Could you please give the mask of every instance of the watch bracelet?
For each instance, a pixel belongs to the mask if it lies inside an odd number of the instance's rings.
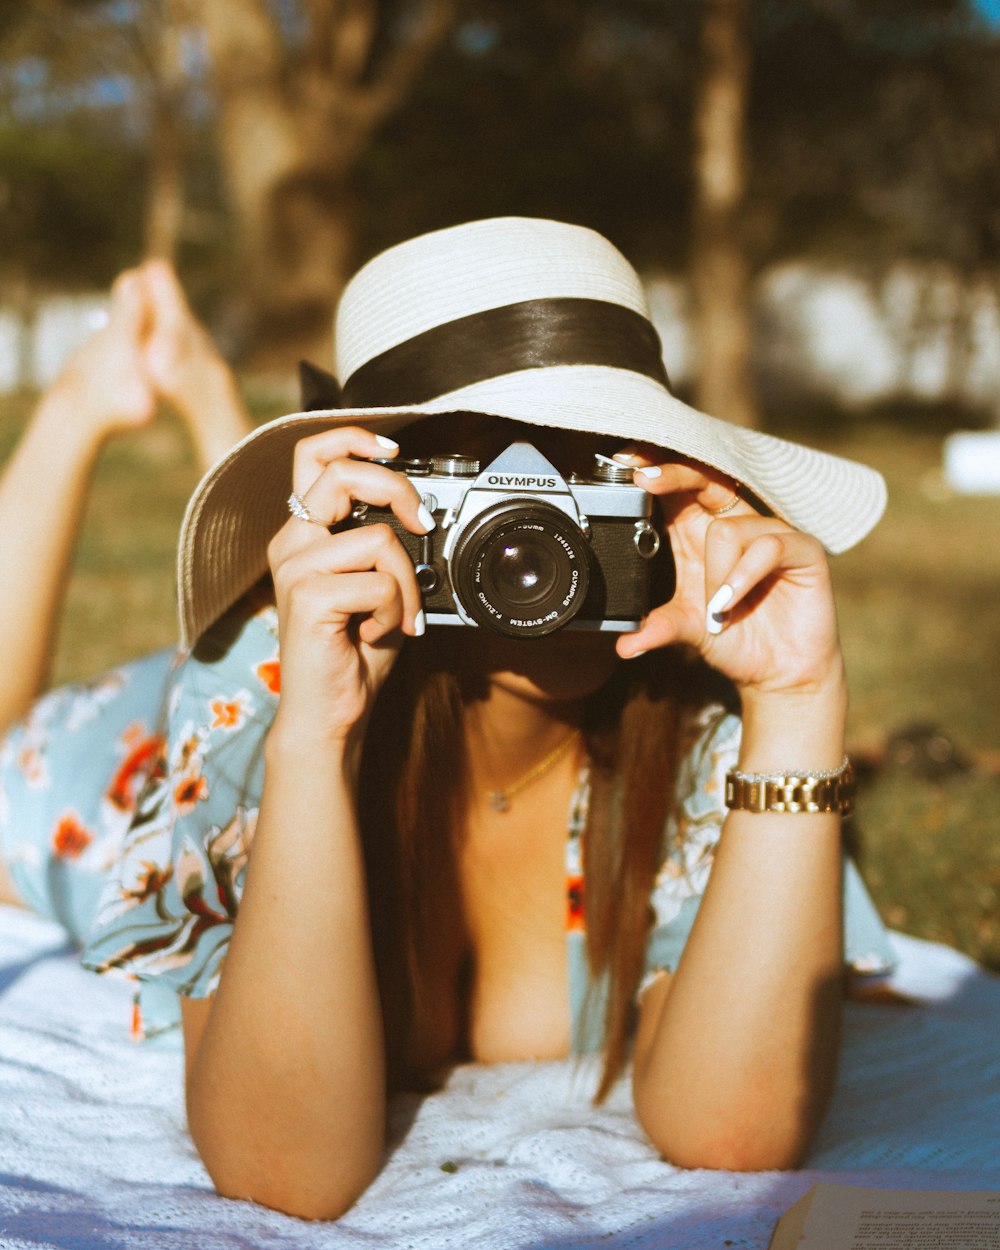
[[[734,768],[727,773],[725,788],[725,804],[728,809],[758,813],[771,812],[794,814],[838,812],[844,818],[853,811],[856,786],[854,769],[847,757],[838,769],[813,772],[804,770],[796,772],[764,774],[749,774]]]

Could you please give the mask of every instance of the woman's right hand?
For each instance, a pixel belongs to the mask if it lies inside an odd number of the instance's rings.
[[[408,554],[387,524],[366,525],[332,534],[323,526],[292,516],[270,543],[269,556],[278,609],[281,665],[281,700],[271,735],[309,751],[321,740],[346,746],[363,726],[370,708],[396,657],[404,634],[419,636],[424,629],[421,595]],[[313,515],[332,525],[348,516],[355,501],[390,508],[406,528],[417,535],[427,533],[435,524],[406,475],[366,461],[395,456],[397,444],[357,427],[343,427],[302,439],[294,452],[293,487]]]

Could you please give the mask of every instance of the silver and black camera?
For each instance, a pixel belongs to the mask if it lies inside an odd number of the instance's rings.
[[[652,516],[653,501],[647,492],[634,485],[630,468],[604,456],[596,456],[588,473],[563,476],[533,445],[516,441],[483,469],[478,460],[461,455],[378,461],[411,479],[438,525],[425,537],[408,532],[389,509],[359,502],[340,528],[387,523],[400,539],[415,568],[429,624],[483,626],[508,637],[537,638],[563,628],[625,632],[638,628],[649,605],[652,580],[658,580],[664,600],[672,591],[673,566],[668,543],[662,543]]]

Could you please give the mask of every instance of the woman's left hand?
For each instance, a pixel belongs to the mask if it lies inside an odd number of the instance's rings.
[[[730,678],[743,694],[809,693],[841,678],[842,664],[829,570],[821,543],[778,519],[761,516],[742,498],[730,509],[736,495],[735,485],[722,474],[692,461],[664,461],[664,451],[644,445],[618,455],[637,467],[635,481],[659,499],[677,570],[676,592],[669,602],[653,608],[638,631],[621,637],[617,650],[624,659],[677,641],[694,645],[711,665]]]

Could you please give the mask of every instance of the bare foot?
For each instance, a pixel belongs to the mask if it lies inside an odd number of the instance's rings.
[[[150,317],[145,349],[146,368],[159,394],[175,408],[188,427],[203,467],[209,467],[249,431],[250,423],[233,375],[211,337],[192,312],[179,281],[170,265],[160,260],[150,260],[143,265],[141,272]]]
[[[113,433],[143,427],[152,421],[158,405],[143,353],[143,341],[147,323],[147,300],[139,270],[122,272],[112,286],[107,322],[75,352],[41,401],[36,420],[58,432],[59,443],[78,447],[92,455]]]

